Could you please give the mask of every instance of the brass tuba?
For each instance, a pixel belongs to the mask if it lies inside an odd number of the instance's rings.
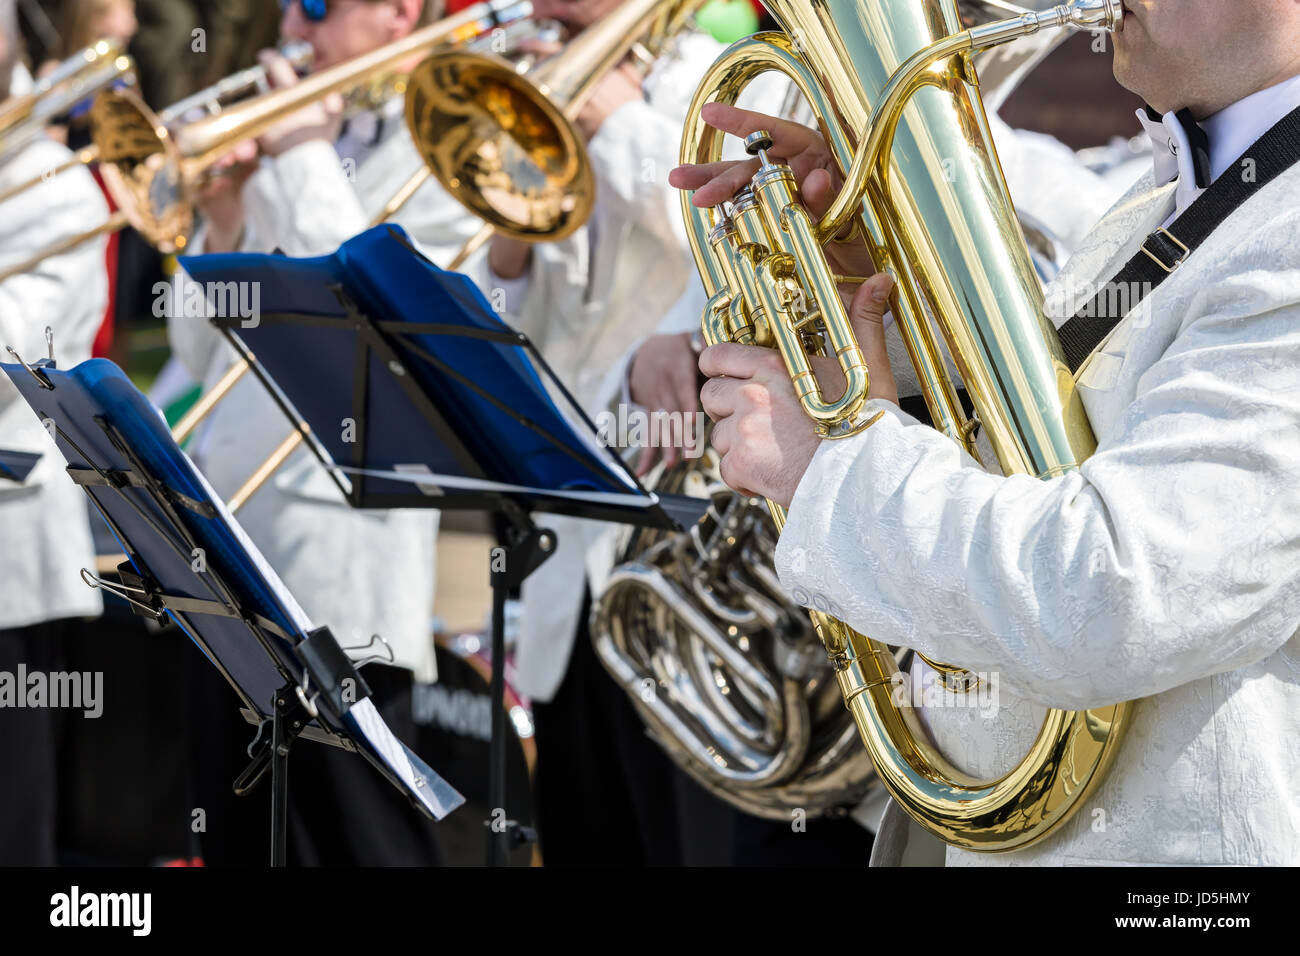
[[[852,718],[843,707],[835,678],[806,613],[784,593],[773,568],[777,534],[763,501],[731,492],[721,480],[712,448],[655,476],[654,490],[709,500],[702,520],[682,533],[633,528],[592,612],[591,634],[599,660],[625,691],[651,735],[675,763],[713,795],[748,814],[787,821],[797,809],[812,817],[838,815],[858,804],[878,784],[868,753],[861,747]]]
[[[876,266],[898,278],[891,304],[936,427],[975,455],[974,431],[982,427],[1004,472],[1049,478],[1073,469],[1094,450],[1095,440],[1061,354],[994,150],[971,57],[976,52],[1051,28],[1121,29],[1120,0],[1079,0],[962,31],[955,0],[768,0],[787,35],[763,34],[734,44],[711,68],[694,98],[682,144],[682,162],[711,162],[721,158],[721,135],[700,122],[699,111],[707,101],[734,102],[752,78],[771,69],[786,73],[810,101],[846,182],[831,208],[818,223],[803,209],[790,169],[766,155],[771,139],[755,132],[746,143],[762,164],[751,182],[720,215],[693,208],[689,192],[681,197],[692,248],[710,299],[703,322],[706,339],[773,345],[780,350],[805,410],[829,440],[860,431],[869,373],[851,330],[834,276],[821,250],[827,240],[855,229],[865,238]],[[930,744],[916,717],[895,692],[901,678],[892,651],[820,611],[810,615],[828,654],[845,701],[885,788],[917,822],[952,845],[975,851],[1012,851],[1041,840],[1078,808],[1113,762],[1130,709],[1124,702],[1084,712],[1051,711],[1023,762],[995,780],[977,780],[957,770]],[[810,369],[809,353],[835,355],[848,384],[840,397],[823,396]],[[964,415],[933,327],[937,326],[976,406],[977,418]],[[778,529],[785,511],[768,502]],[[945,674],[960,675],[960,668],[936,664]]]

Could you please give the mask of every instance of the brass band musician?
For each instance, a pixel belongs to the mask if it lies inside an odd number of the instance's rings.
[[[1293,864],[1300,859],[1300,767],[1292,738],[1300,709],[1300,584],[1294,554],[1300,534],[1294,495],[1300,473],[1300,225],[1300,166],[1293,165],[1241,205],[1113,330],[1080,369],[1077,383],[1100,446],[1077,472],[1043,481],[986,473],[951,441],[900,412],[881,324],[892,277],[877,274],[857,290],[850,309],[870,370],[869,428],[845,440],[820,440],[802,412],[780,359],[772,351],[725,342],[703,352],[703,404],[712,417],[725,481],[790,507],[776,562],[783,584],[811,601],[832,602],[855,630],[1001,680],[1005,708],[992,723],[926,707],[930,733],[961,769],[988,778],[1025,750],[1041,707],[1082,710],[1139,697],[1128,736],[1088,806],[1036,847],[991,857],[948,848],[947,863],[1134,863]],[[1125,0],[1122,30],[1114,36],[1116,78],[1147,101],[1155,166],[1095,228],[1047,295],[1050,316],[1059,324],[1072,316],[1071,290],[1105,281],[1136,254],[1149,232],[1173,224],[1213,182],[1251,174],[1253,144],[1300,107],[1300,7],[1261,0]],[[826,147],[817,134],[770,118],[715,104],[703,119],[735,136],[771,129],[774,155],[791,164],[814,213],[827,208],[834,189]],[[677,169],[671,179],[705,207],[728,199],[756,168],[748,163]],[[910,843],[905,816],[888,811],[875,854],[885,863],[902,859]],[[862,246],[839,245],[835,261],[870,271]]]

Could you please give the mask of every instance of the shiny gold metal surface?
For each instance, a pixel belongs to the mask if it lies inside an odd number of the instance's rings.
[[[430,169],[452,196],[503,235],[527,241],[552,241],[569,236],[587,220],[595,200],[595,184],[583,136],[573,123],[598,81],[642,42],[651,57],[658,55],[703,0],[627,0],[599,22],[586,28],[559,53],[523,76],[509,61],[491,55],[457,51],[432,54],[412,72],[407,99],[407,124]]]
[[[856,367],[847,316],[819,247],[848,228],[861,230],[876,265],[898,279],[891,307],[907,345],[936,427],[974,454],[974,427],[959,405],[933,327],[943,335],[1004,473],[1050,478],[1072,470],[1094,450],[1094,439],[1042,304],[1042,296],[993,147],[970,53],[1053,27],[1120,28],[1119,0],[1081,0],[964,31],[953,0],[775,0],[768,5],[787,33],[762,35],[734,44],[708,72],[693,102],[682,145],[682,162],[711,162],[721,158],[721,135],[698,120],[700,107],[711,101],[734,103],[750,80],[769,69],[787,73],[810,101],[847,183],[829,213],[815,224],[804,213],[780,162],[766,158],[750,189],[716,219],[681,197],[689,236],[710,298],[702,326],[709,342],[734,340],[777,345],[796,381],[805,408],[833,438],[865,423],[854,420],[868,392],[864,373],[836,400],[821,395],[806,372],[808,350],[834,351],[848,371]],[[833,663],[844,699],[886,788],[916,821],[952,845],[978,851],[1013,851],[1043,839],[1079,807],[1114,759],[1131,705],[1122,703],[1085,712],[1050,711],[1026,758],[1001,777],[983,782],[958,771],[929,742],[910,707],[896,694],[900,678],[891,650],[818,611],[810,615]],[[784,524],[784,510],[769,502],[778,529]]]
[[[45,131],[46,127],[78,103],[113,83],[134,80],[134,63],[117,41],[101,40],[63,61],[46,77],[36,82],[28,93],[11,97],[0,104],[0,162],[4,161]],[[16,189],[5,193],[6,198]]]
[[[468,8],[373,51],[308,76],[295,85],[253,97],[196,120],[186,121],[189,110],[171,110],[164,116],[155,115],[134,93],[109,92],[97,97],[92,112],[93,135],[105,173],[106,184],[133,226],[164,253],[184,249],[193,224],[192,193],[208,174],[215,163],[237,143],[260,136],[286,116],[332,94],[362,95],[375,90],[400,91],[405,84],[404,67],[414,58],[444,46],[467,42],[512,17],[518,18],[531,12],[531,5],[513,0],[491,0]]]

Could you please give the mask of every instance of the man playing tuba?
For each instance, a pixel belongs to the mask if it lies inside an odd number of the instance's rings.
[[[781,359],[769,350],[728,343],[705,350],[699,366],[711,378],[702,393],[726,482],[790,508],[776,562],[784,586],[871,636],[1000,680],[1005,713],[993,724],[927,708],[928,731],[959,769],[988,778],[1028,749],[1023,733],[1037,707],[1083,710],[1140,698],[1109,773],[1079,812],[1031,848],[988,857],[948,848],[948,863],[1294,864],[1300,860],[1300,765],[1292,738],[1300,707],[1300,575],[1294,555],[1300,539],[1300,261],[1300,169],[1294,133],[1280,148],[1290,166],[1239,204],[1190,255],[1154,246],[1169,275],[1120,321],[1078,370],[1077,385],[1099,445],[1077,471],[1047,480],[988,474],[951,441],[900,411],[882,331],[892,279],[880,274],[860,285],[850,312],[871,373],[864,431],[838,441],[820,440],[801,409]],[[1227,12],[1217,0],[1126,0],[1121,33],[1115,34],[1115,77],[1150,104],[1142,119],[1153,139],[1154,167],[1095,228],[1048,292],[1048,315],[1059,325],[1149,243],[1152,232],[1180,233],[1179,219],[1213,184],[1252,176],[1276,125],[1295,122],[1300,102],[1300,6],[1240,0]],[[734,135],[771,130],[773,155],[791,166],[814,216],[830,206],[836,168],[822,139],[806,129],[718,104],[702,111],[705,122]],[[670,179],[703,206],[719,204],[750,181],[752,163],[678,168]],[[875,854],[881,863],[899,860],[908,841],[897,806],[887,811]],[[846,274],[871,268],[863,247],[839,244],[835,259]]]

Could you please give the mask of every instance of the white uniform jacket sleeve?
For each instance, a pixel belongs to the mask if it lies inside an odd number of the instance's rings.
[[[1293,263],[1274,271],[1238,262],[1233,277],[1210,276],[1165,353],[1138,380],[1136,397],[1078,472],[1053,480],[989,475],[948,440],[881,401],[870,403],[891,412],[858,437],[823,444],[797,490],[776,556],[781,581],[806,603],[835,602],[850,625],[877,639],[979,671],[996,672],[1009,688],[1047,706],[1077,709],[1142,697],[1266,658],[1296,633],[1300,620],[1300,270]]]
[[[262,165],[244,187],[244,197],[249,219],[263,249],[279,249],[292,258],[331,253],[347,240],[367,230],[370,221],[349,175],[356,177],[355,169],[340,158],[333,144],[322,140],[313,140],[297,145]]]
[[[46,356],[45,327],[53,328],[56,353],[63,368],[88,356],[98,321],[102,318],[107,292],[103,258],[106,241],[99,239],[46,259],[0,283],[0,352],[6,362],[13,360],[2,348],[10,345],[29,363]],[[0,244],[0,269],[14,265],[38,251],[108,219],[107,205],[91,177],[82,171],[46,181],[3,204],[3,240]],[[41,140],[28,147],[6,167],[2,185],[8,186],[63,163],[69,151],[57,144]],[[7,382],[0,390],[0,413],[19,396]]]

